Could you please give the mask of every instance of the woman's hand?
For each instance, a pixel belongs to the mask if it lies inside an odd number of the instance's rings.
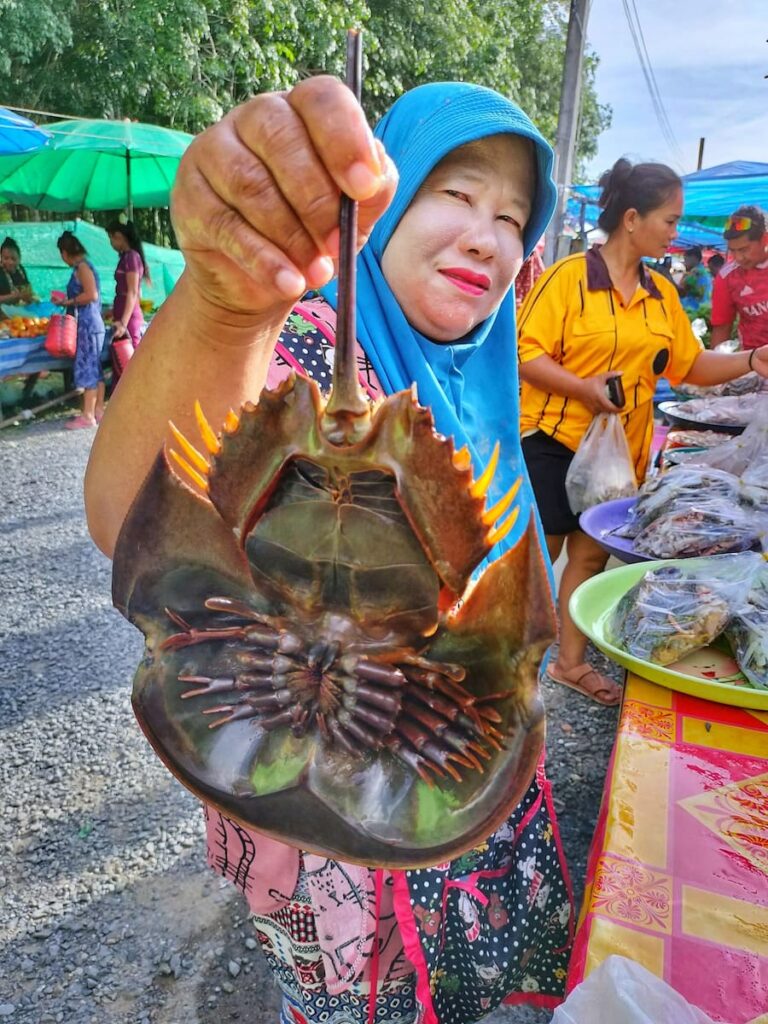
[[[617,413],[621,411],[609,398],[606,389],[608,380],[619,375],[614,371],[609,371],[591,377],[585,378],[581,382],[581,389],[578,398],[593,414],[605,412],[612,413]]]
[[[113,326],[113,340],[119,339],[123,337],[127,334],[127,327],[120,321],[116,321]]]
[[[359,202],[358,246],[362,246],[396,191],[397,171],[373,136],[351,91],[337,79],[322,75],[303,81],[288,92],[261,95],[238,107],[192,142],[181,163],[172,197],[173,224],[197,295],[219,311],[231,314],[239,321],[288,308],[309,287],[320,287],[333,277],[333,260],[338,254],[338,221],[341,190]]]

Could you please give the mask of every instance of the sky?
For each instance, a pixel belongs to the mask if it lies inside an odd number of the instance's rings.
[[[704,168],[737,159],[768,162],[768,78],[768,0],[635,0],[653,71],[680,153],[669,147],[659,126],[627,24],[622,0],[593,0],[587,34],[588,43],[601,59],[595,80],[599,101],[613,107],[612,127],[600,135],[598,154],[588,165],[588,180],[593,181],[620,156],[665,162],[682,174],[695,170],[700,136],[705,138]]]

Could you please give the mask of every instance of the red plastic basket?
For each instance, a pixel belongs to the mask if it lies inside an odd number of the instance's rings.
[[[110,347],[111,360],[113,369],[113,380],[116,385],[120,378],[129,360],[135,352],[133,342],[129,336],[126,336],[112,341]]]
[[[77,342],[77,322],[74,316],[66,314],[52,314],[50,319],[43,348],[53,357],[72,359],[76,355]]]

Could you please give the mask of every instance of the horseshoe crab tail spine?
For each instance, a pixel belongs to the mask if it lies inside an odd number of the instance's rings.
[[[355,346],[356,336],[356,269],[357,203],[342,194],[340,213],[340,241],[337,322],[337,328],[332,389],[326,408],[324,431],[333,444],[351,443],[359,432],[359,420],[368,421],[369,407],[358,381]],[[360,30],[350,30],[347,35],[346,83],[360,102],[361,97],[362,61],[362,41]]]

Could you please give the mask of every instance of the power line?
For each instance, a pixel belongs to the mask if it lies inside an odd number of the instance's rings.
[[[674,136],[663,104],[655,77],[653,72],[634,0],[623,0],[623,7],[632,38],[658,122],[669,148],[674,149]]]
[[[678,159],[682,159],[682,155],[667,115],[651,64],[634,0],[623,0],[623,4],[630,31],[660,129],[671,151],[676,154]]]
[[[19,112],[39,116],[52,117],[64,120],[89,120],[78,115],[65,114],[22,107],[5,105],[7,109],[15,112]]]
[[[636,24],[650,77],[653,83],[659,107],[663,115],[664,122],[667,126],[670,137],[677,151],[678,157],[682,159],[683,155],[678,143],[665,108],[652,66],[639,16],[636,5],[636,0],[629,0],[632,9],[634,13]]]
[[[652,67],[635,2],[635,0],[622,0],[624,11],[634,46],[638,57],[657,121],[663,136],[670,150],[681,167],[684,163],[684,157],[669,120]]]

